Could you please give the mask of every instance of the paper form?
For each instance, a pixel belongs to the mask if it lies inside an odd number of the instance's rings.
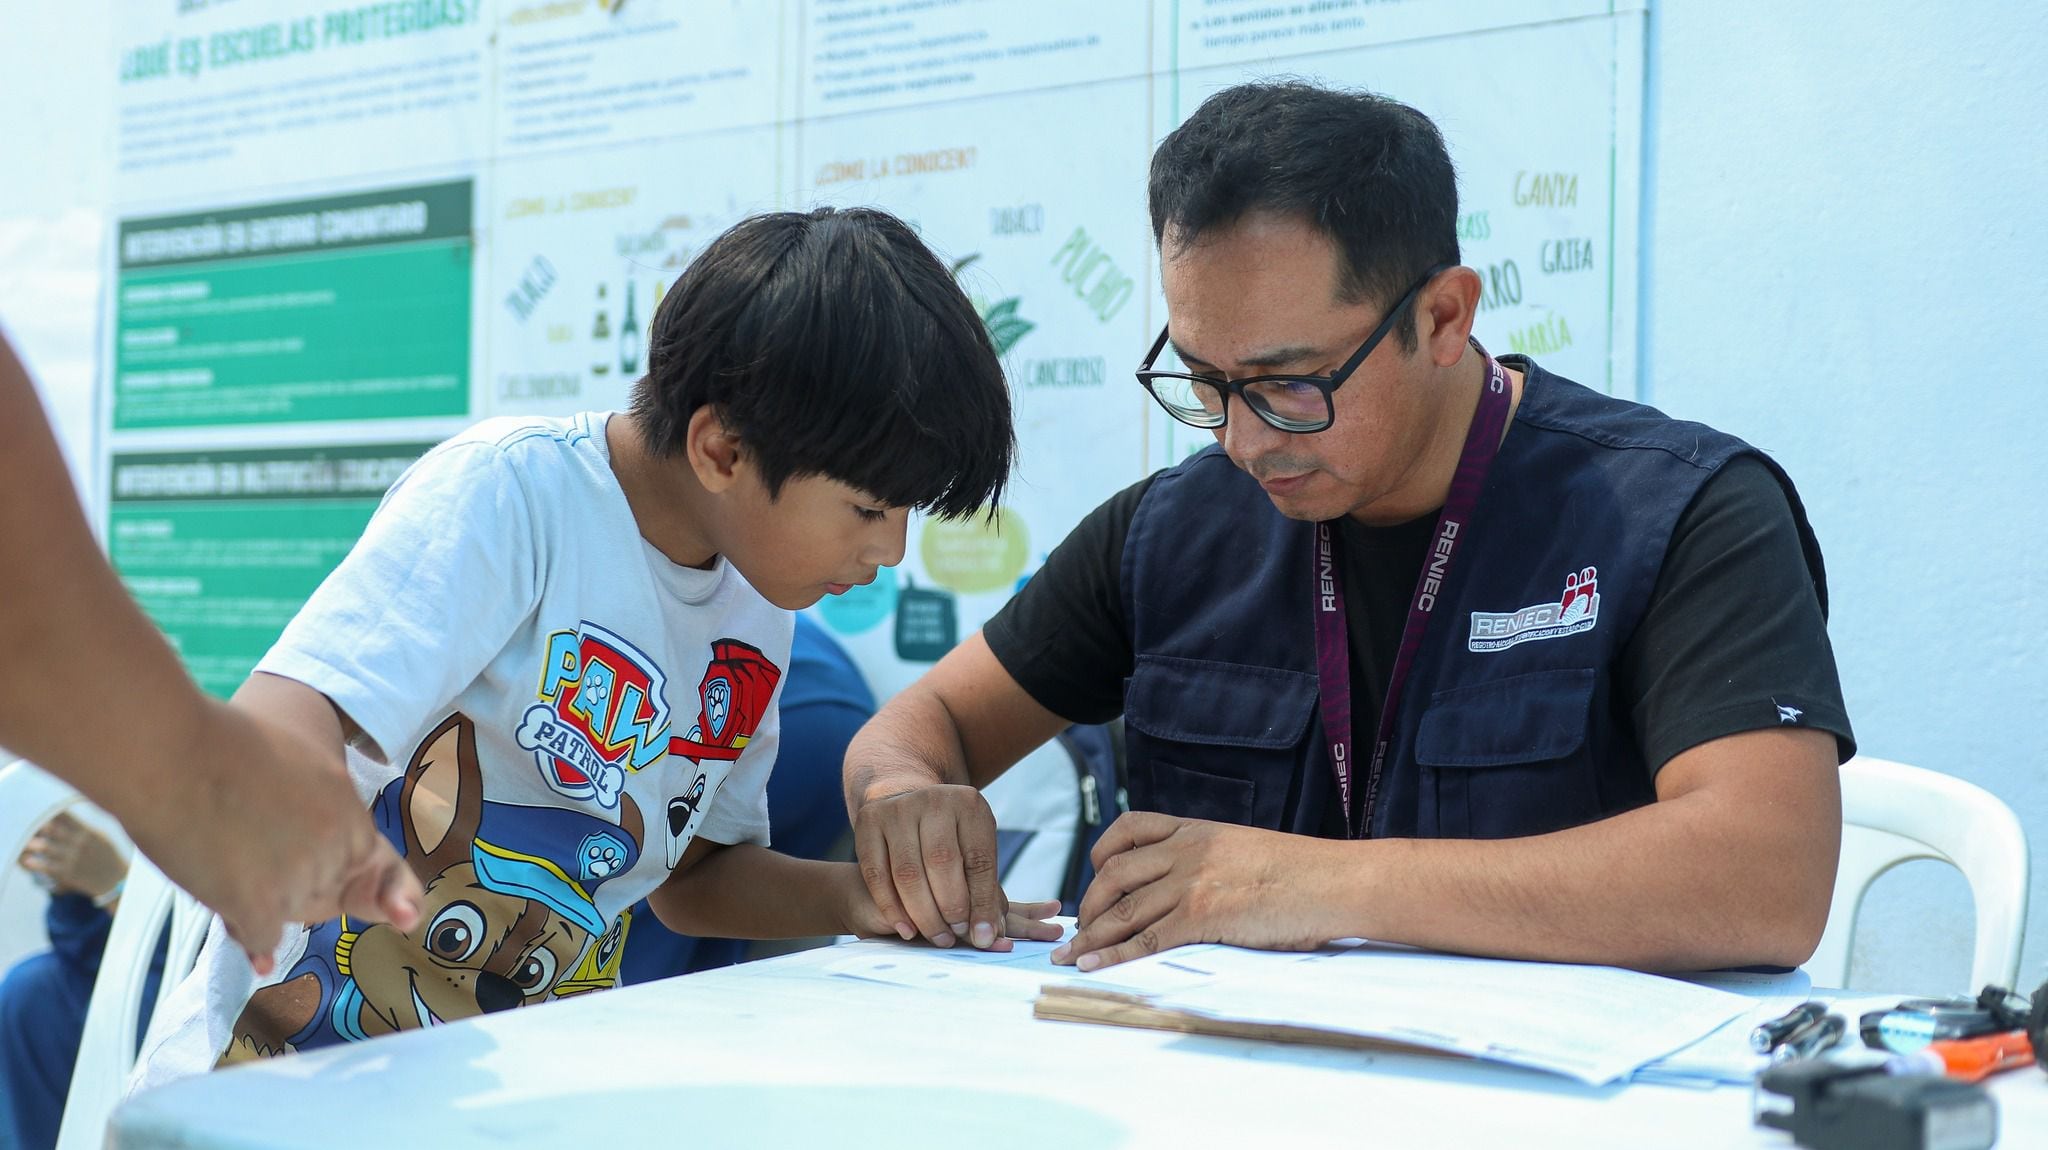
[[[1439,955],[1366,945],[1335,954],[1291,961],[1263,970],[1240,971],[1196,987],[1153,996],[1153,1005],[1234,1021],[1306,1027],[1396,1041],[1557,1072],[1598,1086],[1698,1040],[1749,1007],[1748,999],[1725,991],[1610,967],[1519,962]]]

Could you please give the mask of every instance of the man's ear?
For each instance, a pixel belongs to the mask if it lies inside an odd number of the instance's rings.
[[[1457,266],[1440,273],[1418,297],[1415,304],[1415,322],[1422,351],[1440,368],[1455,365],[1465,352],[1475,319],[1482,286],[1479,274],[1469,267]]]
[[[720,493],[731,488],[747,463],[739,437],[728,428],[713,405],[705,404],[693,412],[685,432],[684,445],[689,463],[699,482],[709,492]]]

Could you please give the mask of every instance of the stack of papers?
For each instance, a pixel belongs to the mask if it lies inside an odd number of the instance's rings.
[[[1506,961],[1437,954],[1357,941],[1306,954],[1264,952],[1217,945],[1187,946],[1087,975],[1049,964],[1050,944],[1019,943],[1006,955],[885,943],[862,944],[826,969],[841,976],[995,999],[1034,1001],[1039,1017],[1350,1045],[1390,1043],[1545,1070],[1597,1085],[1620,1080],[1662,1060],[1665,1080],[1740,1081],[1755,1069],[1704,1040],[1724,1030],[1746,1043],[1749,1019],[1789,996],[1787,986],[1768,996],[1608,967]]]

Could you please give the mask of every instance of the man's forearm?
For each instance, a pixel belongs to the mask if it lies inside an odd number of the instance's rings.
[[[1760,822],[1711,817],[1677,799],[1648,806],[1599,822],[1542,836],[1509,840],[1392,840],[1315,843],[1325,857],[1304,875],[1313,892],[1306,905],[1332,911],[1322,930],[1330,937],[1361,936],[1443,950],[1512,958],[1609,964],[1647,970],[1694,970],[1750,964],[1798,965],[1810,956],[1826,920],[1833,876],[1836,825],[1810,841]]]
[[[753,844],[718,846],[686,869],[674,874],[648,897],[658,919],[671,930],[693,936],[757,939],[797,938],[850,932],[845,920],[846,899],[861,883],[851,864],[796,859]]]

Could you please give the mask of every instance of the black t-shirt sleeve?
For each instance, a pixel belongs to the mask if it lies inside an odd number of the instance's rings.
[[[1785,492],[1762,460],[1745,456],[1729,462],[1707,482],[1677,524],[1644,620],[1622,650],[1617,686],[1652,774],[1682,751],[1714,739],[1746,731],[1796,726],[1824,730],[1836,736],[1842,761],[1856,751],[1824,617]]]
[[[1118,493],[1094,510],[1056,547],[1026,585],[985,624],[982,635],[1003,668],[1041,705],[1073,723],[1105,723],[1123,712],[1125,684],[1135,661],[1121,597],[1121,575],[1125,542],[1138,505],[1153,479],[1149,476]]]

